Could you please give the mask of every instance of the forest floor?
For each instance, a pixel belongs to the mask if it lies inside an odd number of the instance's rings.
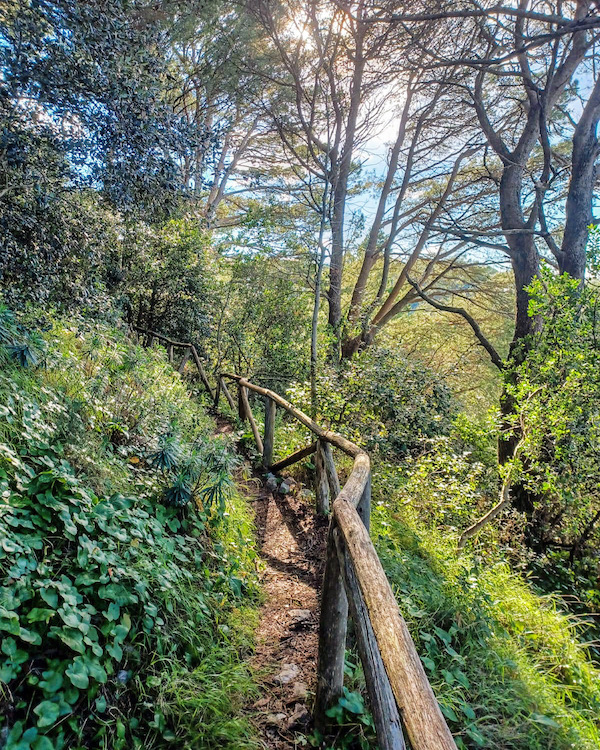
[[[260,683],[261,697],[248,707],[264,748],[271,750],[287,750],[298,747],[297,736],[309,732],[312,724],[311,711],[316,683],[320,589],[323,576],[328,520],[315,515],[312,502],[301,494],[302,486],[287,476],[282,482],[266,481],[262,473],[256,472],[250,481],[239,480],[245,495],[254,508],[257,549],[261,561],[260,582],[264,596],[256,636],[256,646],[251,665]],[[231,424],[217,418],[218,432],[231,432]]]

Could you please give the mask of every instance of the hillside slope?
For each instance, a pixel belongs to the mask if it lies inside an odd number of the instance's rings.
[[[0,628],[1,644],[0,745],[8,750],[63,748],[254,748],[253,730],[241,709],[255,689],[243,658],[250,648],[255,617],[254,540],[247,508],[234,489],[230,474],[236,460],[226,440],[211,437],[214,426],[158,350],[143,350],[114,328],[81,320],[52,321],[42,336],[31,335],[39,320],[24,328],[4,309],[0,317],[0,485],[1,501],[0,524]]]

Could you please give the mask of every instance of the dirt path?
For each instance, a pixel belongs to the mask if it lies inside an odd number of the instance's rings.
[[[263,695],[254,705],[255,718],[264,746],[270,750],[284,750],[297,747],[294,738],[297,732],[309,731],[311,719],[310,712],[315,686],[319,607],[318,594],[322,578],[327,522],[315,516],[310,499],[302,498],[299,485],[285,479],[284,492],[288,486],[291,491],[283,493],[271,482],[257,490],[253,501],[259,552],[264,564],[261,580],[266,599],[261,611],[253,666],[262,677]]]
[[[258,551],[263,563],[260,580],[265,597],[256,634],[256,649],[251,663],[261,682],[262,697],[249,708],[265,750],[287,750],[299,747],[295,739],[298,734],[311,731],[311,712],[316,680],[316,663],[318,643],[319,595],[324,566],[328,521],[314,514],[314,500],[302,496],[302,486],[289,477],[276,481],[272,475],[266,483],[258,472],[254,482],[244,483],[244,493],[254,507]],[[232,424],[217,414],[217,434],[232,433]]]

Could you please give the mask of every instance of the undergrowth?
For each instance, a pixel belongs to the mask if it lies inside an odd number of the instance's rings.
[[[505,538],[508,532],[518,535],[520,526],[508,511],[463,552],[456,549],[460,530],[474,520],[494,496],[495,478],[486,467],[486,440],[477,440],[470,451],[465,449],[465,424],[460,422],[453,438],[433,441],[425,452],[404,466],[376,465],[374,475],[372,532],[381,561],[391,582],[433,688],[459,748],[488,748],[496,750],[594,750],[600,746],[600,675],[580,637],[582,627],[564,611],[563,601],[552,595],[541,595],[524,573],[525,564],[512,570],[507,560],[517,563]],[[499,539],[496,524],[503,524],[504,541]]]
[[[252,528],[247,509],[229,481],[230,447],[210,437],[211,423],[166,362],[164,353],[135,346],[122,333],[94,323],[53,321],[42,338],[32,336],[4,310],[1,315],[0,380],[0,568],[4,582],[0,589],[0,746],[9,750],[77,748],[255,748],[257,742],[242,709],[255,688],[243,659],[251,648],[256,611]],[[177,435],[178,459],[168,468],[155,461],[164,434]],[[192,464],[194,481],[186,504],[173,501],[173,489],[189,479]]]

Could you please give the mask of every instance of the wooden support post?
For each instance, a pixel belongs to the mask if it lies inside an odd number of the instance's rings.
[[[265,397],[265,409],[264,438],[263,465],[267,469],[273,464],[274,435],[276,415],[276,403],[268,397]]]
[[[322,441],[324,464],[328,482],[330,494],[332,501],[339,495],[341,490],[330,443],[326,441]]]
[[[217,382],[213,404],[214,408],[217,409],[219,405],[220,398],[221,392],[221,378],[217,378]]]
[[[173,355],[173,345],[171,344],[169,344],[167,349],[168,355],[168,359],[170,363],[173,363],[174,358]]]
[[[324,578],[321,595],[321,609],[319,631],[317,674],[317,681],[314,711],[315,728],[324,734],[331,722],[326,712],[342,694],[343,690],[345,648],[346,642],[348,603],[341,574],[333,533],[333,521],[329,528]]]
[[[327,472],[325,466],[325,458],[324,453],[323,440],[318,440],[315,458],[315,486],[316,508],[317,513],[321,515],[328,515],[330,511],[330,493]]]
[[[200,359],[195,346],[191,345],[191,351],[202,382],[206,390],[212,399],[214,395],[201,360]]]
[[[238,384],[238,415],[241,422],[247,421],[247,413],[245,407],[245,400],[247,403],[247,395],[244,401],[244,395],[246,391],[245,386]]]
[[[350,560],[344,549],[343,543],[338,529],[333,530],[340,568],[345,586],[351,616],[353,620],[358,649],[364,673],[377,735],[377,745],[380,750],[405,750],[406,746],[404,740],[399,712],[381,656],[369,617],[368,611]]]
[[[236,409],[234,400],[223,378],[219,376],[219,381],[222,391],[225,396],[228,403],[233,413],[235,413]]]
[[[371,472],[369,471],[368,479],[356,509],[367,531],[370,532],[371,499]]]
[[[248,400],[248,392],[247,388],[243,387],[241,389],[241,394],[244,412],[247,416],[247,418],[250,423],[253,434],[259,453],[262,455],[264,451],[262,440]]]
[[[189,360],[191,353],[191,349],[189,346],[185,351],[184,355],[178,370],[179,374],[183,374],[188,360]]]

